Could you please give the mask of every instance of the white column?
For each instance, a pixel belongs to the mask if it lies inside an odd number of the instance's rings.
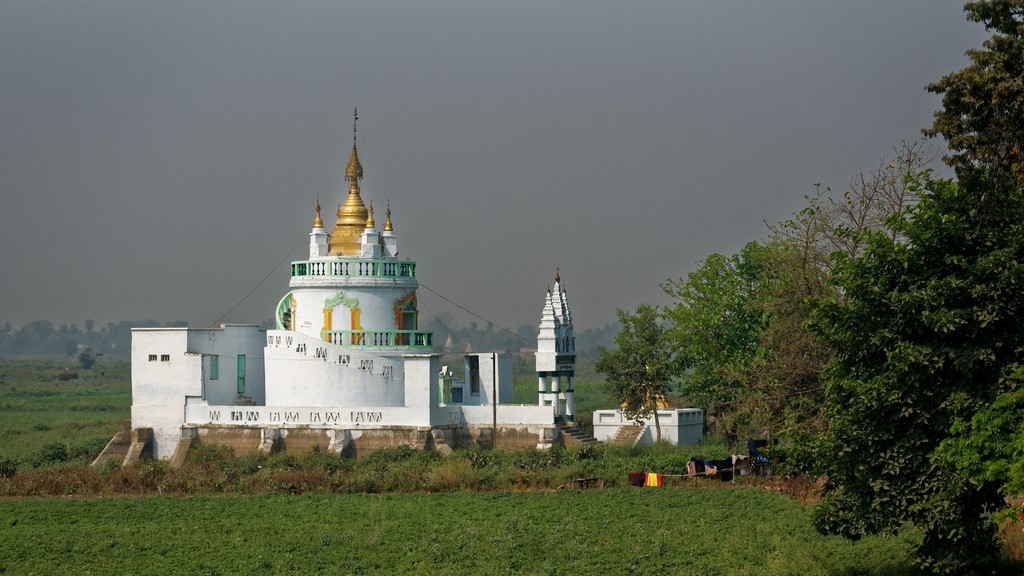
[[[574,394],[574,377],[570,375],[568,377],[568,387],[566,393],[566,415],[574,421],[576,420]]]
[[[561,398],[560,389],[560,385],[561,375],[556,374],[552,375],[551,384],[551,391],[553,395],[554,413],[556,417],[560,417],[562,414],[560,396]]]
[[[546,375],[543,373],[538,373],[538,406],[545,406],[545,394],[547,390]]]

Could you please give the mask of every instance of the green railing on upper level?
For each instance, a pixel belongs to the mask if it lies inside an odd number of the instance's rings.
[[[415,278],[415,272],[416,264],[411,261],[385,260],[309,260],[305,261],[296,261],[291,263],[291,277],[370,277]]]
[[[369,347],[373,348],[386,347],[411,347],[428,349],[432,347],[432,332],[413,330],[369,331],[338,330],[336,331],[322,331],[322,338],[326,341],[337,345],[349,347]]]

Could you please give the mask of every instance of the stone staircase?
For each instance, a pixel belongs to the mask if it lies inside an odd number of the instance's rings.
[[[615,436],[611,439],[609,443],[618,445],[635,446],[644,432],[645,428],[634,424],[627,424],[619,428]]]
[[[570,423],[564,422],[560,424],[560,430],[564,446],[570,446],[597,443],[597,439],[589,435],[582,431],[576,423]]]
[[[153,432],[151,428],[132,428],[130,419],[122,422],[122,430],[115,435],[96,459],[92,462],[92,466],[100,466],[112,461],[124,466],[128,465],[143,458],[152,458]]]
[[[122,430],[116,433],[96,459],[92,462],[91,466],[101,466],[111,461],[119,464],[123,463],[132,443],[131,430],[131,420],[127,419],[122,422]]]
[[[181,467],[187,456],[188,452],[196,442],[197,439],[194,433],[194,430],[184,431],[183,435],[176,446],[170,462],[172,468],[177,469]]]
[[[452,448],[447,443],[441,430],[435,429],[430,431],[433,443],[433,447],[435,451],[443,455],[448,455],[453,452]]]

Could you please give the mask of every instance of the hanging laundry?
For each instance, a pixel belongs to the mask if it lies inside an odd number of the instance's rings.
[[[663,474],[655,473],[647,473],[645,487],[663,487]]]

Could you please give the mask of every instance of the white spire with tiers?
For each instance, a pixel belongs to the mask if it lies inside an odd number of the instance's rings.
[[[566,294],[561,285],[560,273],[556,273],[553,289],[549,288],[546,295],[538,336],[538,343],[536,357],[536,369],[538,373],[538,402],[540,406],[552,406],[556,421],[575,421],[574,391],[575,345],[571,313],[568,304]],[[562,387],[563,378],[566,378],[566,387]]]

